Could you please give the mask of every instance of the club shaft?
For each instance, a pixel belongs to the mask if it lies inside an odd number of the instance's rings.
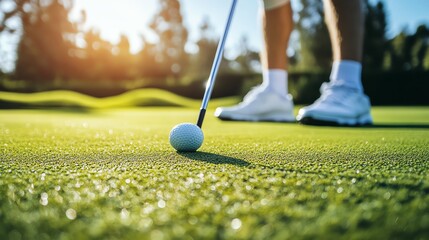
[[[210,74],[208,80],[203,98],[199,116],[198,118],[197,125],[201,128],[204,118],[205,114],[214,86],[216,78],[220,65],[223,55],[225,45],[229,30],[233,17],[237,1],[238,0],[233,0],[225,28],[223,35],[218,45],[214,60]]]

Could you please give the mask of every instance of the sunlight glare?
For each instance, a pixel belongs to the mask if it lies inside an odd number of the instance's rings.
[[[143,1],[135,0],[124,0],[120,1],[116,0],[76,0],[71,16],[73,20],[78,20],[83,9],[86,13],[86,21],[83,30],[94,29],[100,32],[101,37],[115,44],[119,42],[121,35],[126,35],[129,39],[131,47],[131,52],[135,53],[141,49],[142,45],[141,39],[143,34],[148,41],[153,40],[155,36],[148,27],[148,25],[156,11],[157,5],[157,0],[147,0]]]

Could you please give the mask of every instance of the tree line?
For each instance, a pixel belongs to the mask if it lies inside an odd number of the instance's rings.
[[[8,8],[0,7],[0,33],[14,33],[20,35],[14,72],[6,74],[11,79],[24,80],[34,83],[48,83],[56,81],[80,80],[90,82],[110,80],[121,81],[143,78],[157,79],[159,85],[167,85],[171,82],[184,81],[183,79],[203,81],[208,75],[217,46],[218,36],[213,36],[213,28],[208,18],[200,24],[200,38],[196,43],[199,52],[191,54],[185,51],[185,46],[188,41],[188,31],[184,23],[179,0],[159,0],[158,10],[153,16],[149,26],[158,39],[154,44],[141,36],[143,47],[138,53],[131,53],[128,36],[122,35],[118,44],[114,44],[102,38],[99,31],[95,29],[83,30],[87,14],[82,10],[79,20],[73,22],[68,19],[74,4],[74,0],[2,0],[3,4],[9,2]],[[366,17],[363,64],[365,71],[419,71],[429,69],[429,27],[421,24],[414,32],[403,31],[392,39],[386,37],[387,25],[386,11],[383,2],[372,4],[366,0]],[[331,46],[324,20],[322,1],[316,0],[301,0],[295,25],[300,37],[290,44],[296,50],[290,55],[291,71],[307,72],[328,71],[331,63]],[[226,59],[222,62],[221,73],[248,74],[260,70],[258,53],[249,48],[245,36],[240,43],[240,55],[234,59]],[[13,19],[20,24],[10,24]]]

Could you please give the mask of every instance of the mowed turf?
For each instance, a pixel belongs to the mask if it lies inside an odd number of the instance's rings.
[[[0,239],[250,239],[429,239],[429,107],[374,107],[373,112],[376,125],[371,128],[308,127],[297,124],[222,122],[211,116],[213,109],[209,110],[203,127],[205,138],[202,148],[197,153],[177,153],[169,146],[168,137],[170,129],[178,123],[196,121],[198,108],[151,108],[91,110],[0,110]]]

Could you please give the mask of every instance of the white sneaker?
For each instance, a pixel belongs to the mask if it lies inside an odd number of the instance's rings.
[[[327,83],[323,83],[321,89],[321,97],[311,105],[300,109],[297,118],[298,121],[304,124],[315,125],[345,125],[349,126],[370,125],[372,124],[372,119],[370,111],[371,105],[368,97],[364,94],[345,87],[337,86],[333,86]]]
[[[244,101],[235,106],[229,107],[220,107],[216,109],[214,115],[220,119],[225,120],[248,121],[263,121],[286,122],[294,122],[295,118],[293,114],[293,103],[291,95],[283,96],[272,91],[266,90],[259,86],[250,91],[244,98]]]

